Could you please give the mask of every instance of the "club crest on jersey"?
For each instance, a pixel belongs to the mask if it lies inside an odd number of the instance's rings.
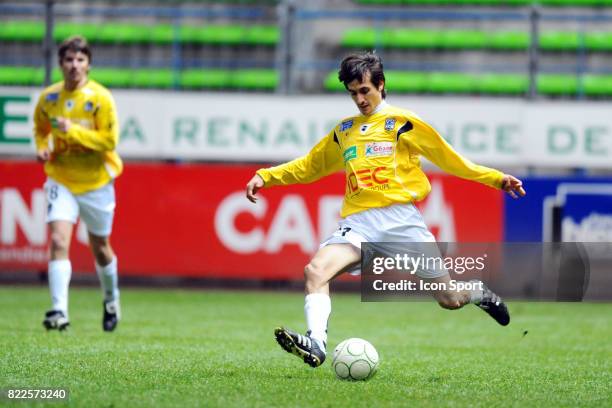
[[[87,101],[84,106],[84,111],[89,112],[93,110],[93,103],[91,101]]]
[[[353,159],[357,158],[357,146],[351,146],[343,152],[344,163],[345,163]]]
[[[67,101],[66,99],[65,105],[66,109],[71,110],[74,106],[74,101],[72,99],[68,99]]]
[[[342,122],[340,128],[340,132],[343,132],[349,129],[353,126],[353,120],[351,119]]]
[[[385,156],[392,155],[394,150],[393,142],[373,142],[371,143],[366,143],[365,148],[365,156],[368,157]]]
[[[360,128],[360,132],[361,134],[365,134],[367,132],[371,125],[369,124],[362,124]]]
[[[384,127],[386,131],[391,131],[395,128],[396,120],[395,118],[389,118],[385,120],[385,125]]]

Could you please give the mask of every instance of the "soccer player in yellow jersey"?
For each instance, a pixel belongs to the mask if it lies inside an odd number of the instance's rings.
[[[68,289],[72,271],[69,255],[69,250],[74,226],[79,215],[87,226],[89,242],[95,261],[95,267],[103,288],[103,330],[108,331],[114,330],[120,318],[119,296],[117,272],[117,260],[109,241],[111,232],[115,205],[114,179],[121,174],[123,165],[115,149],[119,140],[117,115],[114,100],[107,89],[88,78],[91,56],[91,49],[83,37],[71,37],[60,44],[58,51],[59,63],[64,80],[45,89],[40,96],[34,114],[34,129],[38,161],[44,162],[44,170],[47,176],[45,187],[48,207],[46,219],[50,230],[50,260],[48,264],[48,272],[52,309],[46,313],[43,325],[48,329],[64,330],[69,324],[68,315]]]
[[[275,337],[282,348],[304,360],[307,364],[316,367],[324,362],[326,354],[327,324],[331,309],[329,294],[329,282],[336,276],[360,261],[360,246],[362,242],[436,242],[413,203],[424,198],[430,192],[430,183],[420,167],[419,157],[424,156],[446,172],[508,192],[514,199],[525,194],[520,180],[496,170],[474,164],[461,156],[428,124],[410,111],[394,107],[386,103],[385,80],[382,63],[377,54],[350,55],[342,61],[339,76],[359,110],[360,114],[343,120],[305,156],[275,167],[258,170],[246,187],[246,197],[255,203],[257,192],[263,187],[313,182],[325,176],[343,169],[346,175],[345,196],[339,229],[324,242],[305,268],[305,312],[308,332],[302,335],[281,327],[275,330]],[[507,308],[500,298],[479,281],[474,281],[470,291],[440,290],[432,294],[443,308],[458,309],[469,303],[474,303],[490,314],[499,324],[508,325],[510,317]],[[447,270],[418,270],[417,275],[424,281],[449,283],[450,279]]]

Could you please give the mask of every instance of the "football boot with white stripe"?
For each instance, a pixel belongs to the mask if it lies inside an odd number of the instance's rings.
[[[103,306],[103,330],[108,332],[113,331],[116,327],[121,317],[120,310],[120,305],[118,300],[113,300],[111,301],[104,301]]]
[[[45,318],[42,323],[44,327],[48,330],[56,329],[62,331],[66,329],[70,324],[67,318],[63,312],[59,310],[51,310],[45,313]]]
[[[302,359],[304,362],[312,367],[318,367],[325,361],[326,355],[325,351],[320,347],[318,341],[310,337],[310,332],[307,332],[305,336],[279,326],[274,332],[276,341],[284,350],[297,356]]]
[[[477,306],[483,310],[487,313],[501,325],[504,326],[508,325],[510,321],[510,316],[507,307],[499,296],[493,292],[487,287],[483,283],[483,297],[481,301]]]

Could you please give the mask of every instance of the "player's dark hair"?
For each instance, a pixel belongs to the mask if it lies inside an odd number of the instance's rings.
[[[68,51],[71,51],[75,53],[80,52],[84,54],[88,57],[88,61],[91,63],[92,57],[91,50],[87,41],[84,37],[78,36],[73,36],[66,39],[59,45],[58,52],[59,63],[61,64],[62,61]]]
[[[377,54],[368,52],[361,54],[352,54],[346,57],[342,60],[338,74],[339,81],[344,83],[345,86],[348,90],[348,84],[354,80],[362,82],[365,75],[369,72],[372,84],[378,88],[382,81],[385,81],[382,59]],[[383,87],[382,93],[382,97],[386,98],[386,91]]]

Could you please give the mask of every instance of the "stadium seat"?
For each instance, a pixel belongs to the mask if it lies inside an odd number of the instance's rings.
[[[131,25],[120,23],[109,23],[99,26],[95,37],[90,41],[95,42],[99,42],[107,44],[114,44],[125,43],[130,44],[148,41],[149,35],[148,31],[143,30],[141,26],[135,25]]]
[[[197,34],[197,42],[201,44],[218,45],[235,45],[243,43],[243,40],[245,36],[245,31],[244,27],[238,26],[225,26],[225,27],[214,25],[210,25],[201,27]]]
[[[345,31],[341,39],[341,46],[348,48],[363,48],[370,49],[375,47],[380,40],[377,40],[377,31],[367,28],[355,28]]]
[[[582,84],[583,86],[584,94],[588,96],[598,97],[605,96],[612,96],[612,75],[584,75]]]
[[[584,38],[584,44],[587,49],[595,51],[612,51],[612,32],[593,32],[589,33],[585,33]]]
[[[273,70],[259,69],[244,69],[238,70],[232,73],[230,85],[235,89],[256,90],[273,90],[277,87],[278,79],[277,72]]]
[[[478,90],[476,86],[477,82],[472,75],[460,73],[454,73],[434,72],[429,75],[426,91],[433,93],[474,93]]]
[[[147,88],[166,89],[170,89],[174,87],[175,80],[174,79],[174,72],[169,69],[140,69],[134,71],[132,76],[130,86],[138,88]]]
[[[159,24],[153,26],[149,32],[150,38],[150,42],[157,45],[165,45],[173,43],[175,39],[174,27],[169,24]],[[177,32],[177,40],[180,40],[180,32]]]
[[[427,74],[420,72],[411,72],[389,71],[385,74],[386,80],[386,88],[391,92],[401,92],[418,93],[426,91],[428,84],[428,78]]]
[[[230,71],[222,70],[200,69],[194,69],[192,70],[186,70],[182,71],[180,79],[180,84],[182,88],[191,89],[225,89],[230,88],[231,75]]]
[[[126,88],[132,86],[131,76],[132,78],[132,71],[128,69],[104,68],[99,68],[94,66],[90,72],[90,76],[93,80],[97,81],[107,87],[113,87]]]
[[[530,43],[530,36],[527,32],[513,31],[492,31],[494,32],[489,32],[487,40],[487,47],[492,49],[509,50],[524,50],[528,48]]]
[[[279,42],[280,38],[280,32],[277,26],[271,26],[255,25],[247,28],[244,39],[244,44],[255,45],[274,46]]]
[[[54,40],[58,42],[73,35],[82,35],[92,43],[119,44],[153,43],[159,45],[171,44],[175,38],[175,30],[172,24],[157,24],[151,25],[124,23],[106,23],[102,24],[63,22],[59,21],[54,28]],[[205,45],[252,45],[273,46],[278,43],[280,36],[279,28],[274,25],[226,25],[208,25],[204,26],[184,25],[179,26],[177,34],[177,40],[186,43],[197,43]],[[25,42],[43,41],[46,26],[42,22],[24,21],[12,21],[0,24],[0,40],[4,41]]]
[[[342,84],[338,79],[338,73],[336,72],[331,72],[325,77],[324,82],[324,89],[330,91],[337,92],[342,91],[346,91],[346,87],[345,89],[343,82]]]
[[[94,42],[98,41],[98,34],[100,30],[97,26],[86,24],[78,23],[58,22],[54,27],[53,37],[56,42],[60,42],[67,38],[75,35],[79,35],[85,38],[90,42]]]
[[[0,25],[0,40],[6,41],[25,42],[36,42],[43,40],[45,32],[45,25],[43,22],[31,21],[3,21]]]
[[[507,31],[451,30],[417,29],[390,29],[378,30],[370,28],[352,28],[344,32],[340,42],[342,47],[368,49],[381,48],[426,49],[448,49],[452,50],[471,49],[516,50],[527,50],[530,44],[530,33],[519,31]],[[587,49],[594,51],[607,51],[612,50],[612,32],[588,32],[583,34],[575,31],[546,31],[540,34],[540,48],[549,51],[572,51],[584,46]]]
[[[482,49],[486,47],[487,43],[487,35],[484,31],[468,30],[445,30],[441,32],[441,44],[442,48],[451,49]]]
[[[436,30],[414,29],[399,29],[391,30],[389,29],[384,31],[383,38],[383,45],[387,47],[393,47],[413,49],[424,49],[440,47],[442,43],[442,34]]]
[[[578,79],[575,75],[557,74],[540,74],[537,79],[537,91],[541,94],[554,96],[575,95],[578,93],[579,87]]]
[[[544,50],[567,51],[575,50],[579,48],[581,41],[579,33],[575,32],[545,31],[540,34],[539,43],[540,48]]]
[[[527,75],[515,74],[483,74],[478,76],[478,89],[480,93],[496,95],[514,95],[525,94],[529,88],[529,81]]]
[[[496,74],[492,73],[472,74],[437,72],[432,73],[395,71],[391,70],[386,72],[387,83],[386,88],[391,92],[450,94],[473,94],[478,93],[486,95],[518,95],[525,94],[529,89],[529,77],[525,74]],[[542,74],[537,79],[537,89],[540,94],[554,96],[570,96],[578,94],[580,87],[579,77],[574,75]],[[582,82],[585,95],[597,97],[612,97],[612,75],[584,75]],[[324,88],[329,91],[345,91],[343,84],[338,81],[336,72],[329,72],[324,81]]]
[[[14,67],[10,66],[4,66],[0,68],[0,84],[5,85],[15,86],[22,85],[35,85],[35,68],[18,66]]]

